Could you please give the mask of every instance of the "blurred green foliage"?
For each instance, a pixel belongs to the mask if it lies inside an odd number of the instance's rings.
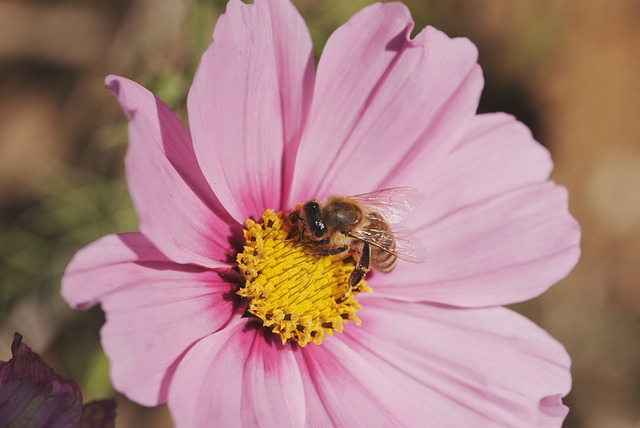
[[[32,293],[49,296],[58,296],[59,282],[66,265],[75,251],[104,234],[136,229],[135,215],[128,196],[124,180],[99,177],[78,169],[69,168],[41,185],[39,189],[40,199],[22,208],[21,212],[3,221],[3,232],[0,236],[0,281],[3,285],[0,292],[0,321],[3,321],[9,309],[20,300]]]

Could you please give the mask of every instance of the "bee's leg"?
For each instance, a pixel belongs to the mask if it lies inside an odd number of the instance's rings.
[[[287,220],[290,221],[291,223],[295,223],[299,220],[301,220],[301,218],[297,211],[293,211],[288,215]]]
[[[348,246],[344,246],[331,249],[321,248],[315,250],[315,253],[321,256],[334,255],[336,255],[344,252],[348,250]]]
[[[364,279],[367,273],[370,269],[370,253],[371,253],[369,244],[365,241],[360,241],[363,243],[362,248],[360,252],[360,256],[356,262],[355,268],[352,272],[349,279],[349,284],[352,289],[363,279]]]
[[[302,242],[304,240],[306,225],[302,221],[297,225],[298,221],[302,219],[297,211],[293,211],[287,216],[286,221],[290,222],[294,226],[289,234],[288,239],[292,239],[294,235],[297,235],[298,242]]]

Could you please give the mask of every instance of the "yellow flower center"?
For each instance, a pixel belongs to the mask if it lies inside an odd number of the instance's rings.
[[[284,345],[289,338],[303,347],[310,342],[320,344],[326,334],[332,335],[334,330],[341,332],[345,323],[352,319],[358,326],[360,322],[355,313],[361,307],[353,295],[362,292],[371,292],[364,280],[352,289],[347,282],[355,267],[353,262],[345,260],[343,255],[319,256],[309,244],[304,242],[297,236],[289,236],[295,226],[282,213],[266,210],[258,223],[248,219],[244,233],[246,244],[243,251],[237,255],[239,270],[246,280],[245,285],[236,292],[248,300],[248,311],[262,321],[263,325],[280,336]]]

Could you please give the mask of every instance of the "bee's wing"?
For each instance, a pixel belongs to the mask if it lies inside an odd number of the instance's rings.
[[[422,203],[424,196],[417,189],[410,187],[397,187],[379,190],[369,193],[352,196],[351,198],[361,203],[366,207],[381,214],[388,223],[398,223],[409,213]]]
[[[414,263],[421,263],[427,260],[427,251],[420,240],[413,235],[409,229],[397,226],[393,226],[392,230],[396,241],[396,255],[400,259]]]
[[[403,260],[414,263],[421,263],[425,261],[427,257],[427,251],[419,240],[413,236],[411,232],[405,228],[396,226],[392,228],[392,235],[385,231],[381,231],[374,228],[358,229],[351,232],[350,236],[367,242],[372,245],[390,253]]]

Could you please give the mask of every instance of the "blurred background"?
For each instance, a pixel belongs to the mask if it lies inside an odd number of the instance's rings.
[[[114,73],[130,77],[150,89],[184,118],[187,91],[201,53],[206,49],[215,21],[227,2],[219,0],[0,0],[0,267],[0,360],[9,360],[13,331],[21,331],[27,343],[61,374],[80,382],[86,399],[118,396],[118,427],[171,427],[167,408],[146,409],[133,404],[112,390],[107,375],[108,363],[98,343],[98,331],[104,319],[99,307],[86,312],[71,311],[58,296],[62,272],[75,251],[106,233],[136,230],[136,220],[123,178],[123,159],[126,149],[126,123],[114,97],[102,87],[105,74]],[[591,1],[585,0],[406,0],[419,29],[430,23],[452,36],[467,36],[478,45],[486,83],[480,111],[508,111],[530,126],[536,138],[550,150],[555,161],[554,179],[569,188],[571,213],[581,222],[583,256],[571,275],[540,298],[514,307],[547,329],[566,346],[573,359],[574,388],[566,401],[571,408],[566,427],[640,427],[640,94],[640,2],[636,0]],[[310,26],[317,57],[331,32],[370,0],[293,0]]]

